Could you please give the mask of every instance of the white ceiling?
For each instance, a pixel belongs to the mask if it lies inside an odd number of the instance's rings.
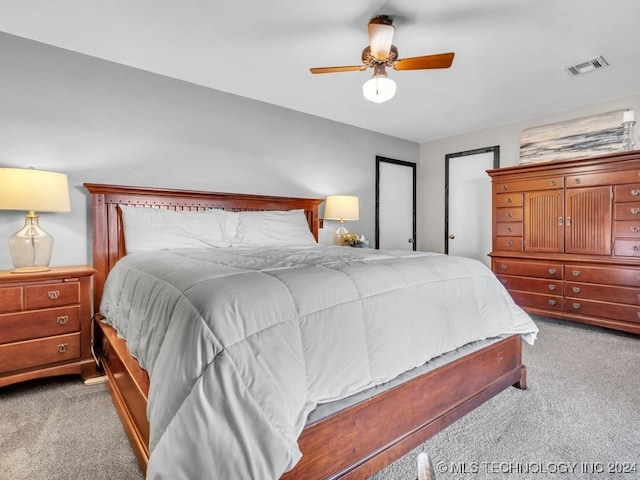
[[[640,42],[638,36],[640,17],[640,0],[428,0],[326,0],[310,2],[302,0],[100,0],[0,0],[0,30],[8,33],[186,81],[417,142],[424,142],[470,131],[554,113],[640,92]],[[361,52],[368,42],[367,22],[375,13],[392,15],[396,28],[394,42],[401,58],[453,51],[457,54],[450,70],[388,71],[398,86],[395,98],[385,104],[374,104],[363,99],[361,87],[372,71],[311,75],[309,67],[359,64]],[[573,78],[563,68],[602,55],[611,65]]]

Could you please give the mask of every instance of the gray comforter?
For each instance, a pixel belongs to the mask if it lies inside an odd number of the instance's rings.
[[[317,404],[342,398],[389,380],[437,356],[479,339],[516,333],[532,343],[538,328],[514,302],[492,273],[478,261],[445,255],[320,246],[304,248],[223,248],[178,250],[132,254],[119,261],[107,278],[100,311],[127,341],[130,351],[150,374],[148,413],[151,429],[148,479],[203,479],[208,478],[261,479],[277,478],[295,465],[301,455],[296,443],[308,414]]]

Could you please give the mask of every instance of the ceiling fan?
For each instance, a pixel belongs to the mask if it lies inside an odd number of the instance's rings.
[[[394,29],[392,16],[384,15],[379,15],[372,18],[368,24],[369,45],[362,51],[362,65],[323,67],[309,68],[312,74],[330,73],[354,71],[362,71],[373,67],[373,77],[363,85],[363,95],[369,100],[378,103],[391,99],[395,94],[396,87],[394,81],[387,76],[386,67],[392,67],[397,70],[443,69],[451,66],[455,54],[452,52],[399,59],[397,47],[392,44]]]

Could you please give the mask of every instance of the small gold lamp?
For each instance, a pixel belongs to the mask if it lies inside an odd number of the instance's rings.
[[[9,249],[15,269],[11,273],[25,273],[45,271],[50,270],[49,265],[53,247],[53,238],[39,227],[39,218],[35,211],[54,212],[70,212],[70,202],[67,176],[60,173],[30,169],[8,168],[0,168],[0,209],[7,210],[19,210],[28,211],[23,228],[9,238]]]

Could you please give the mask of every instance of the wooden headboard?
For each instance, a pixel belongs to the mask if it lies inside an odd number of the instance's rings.
[[[215,208],[233,211],[254,211],[303,209],[311,231],[317,241],[319,227],[318,208],[323,199],[270,196],[262,195],[197,191],[85,183],[84,185],[91,194],[93,225],[93,266],[97,272],[94,278],[94,309],[98,310],[105,281],[110,270],[120,258],[126,255],[121,215],[117,205],[162,208],[173,210],[203,210]]]

